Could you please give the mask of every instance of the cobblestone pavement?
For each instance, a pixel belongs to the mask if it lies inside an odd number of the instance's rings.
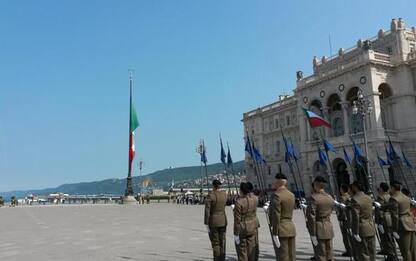
[[[67,205],[39,206],[21,206],[14,208],[4,207],[0,208],[0,261],[25,260],[38,261],[53,260],[63,261],[94,260],[100,261],[125,260],[163,260],[212,260],[209,239],[203,221],[203,206],[192,206],[161,203],[146,205]],[[296,211],[295,220],[297,227],[297,260],[308,260],[312,253],[311,243],[306,229],[302,211]],[[260,260],[274,260],[273,251],[264,213],[262,209],[258,209],[258,215],[262,226],[260,230]],[[227,234],[227,260],[237,260],[233,243],[232,230],[233,225],[231,208],[227,207],[227,212],[229,223]],[[350,260],[338,256],[344,251],[339,229],[336,222],[336,237],[334,241],[336,260]]]

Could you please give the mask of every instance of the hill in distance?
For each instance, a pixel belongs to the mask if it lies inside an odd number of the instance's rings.
[[[106,179],[106,180],[87,182],[68,184],[64,184],[54,188],[50,188],[35,190],[24,190],[18,191],[0,192],[0,195],[7,199],[13,196],[20,198],[24,197],[30,194],[46,196],[52,193],[60,192],[75,195],[97,195],[101,194],[112,195],[123,195],[126,187],[126,179]],[[166,189],[173,180],[174,180],[176,184],[197,179],[201,177],[201,174],[205,176],[204,172],[201,173],[201,166],[192,166],[188,167],[181,167],[161,170],[139,177],[133,177],[134,192],[138,192],[145,178],[151,178],[154,187],[162,188]],[[222,163],[207,165],[207,170],[209,177],[223,172],[224,168]],[[243,172],[244,168],[244,161],[234,162],[234,173]]]

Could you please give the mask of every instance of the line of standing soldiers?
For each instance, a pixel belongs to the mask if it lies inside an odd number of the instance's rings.
[[[411,208],[416,202],[401,192],[401,185],[398,181],[391,183],[391,188],[385,183],[380,184],[376,201],[363,192],[362,184],[355,182],[350,185],[342,185],[340,189],[341,196],[339,202],[334,200],[332,196],[325,192],[327,182],[323,177],[317,176],[312,184],[313,190],[307,204],[300,203],[305,216],[306,224],[314,250],[313,260],[334,260],[332,241],[334,237],[334,232],[331,220],[331,214],[335,205],[346,251],[342,256],[352,256],[357,261],[374,261],[376,256],[376,236],[380,235],[381,254],[385,256],[387,260],[398,260],[395,242],[397,242],[404,261],[416,261],[416,228]],[[267,214],[268,223],[277,260],[282,261],[296,261],[296,227],[292,220],[295,203],[295,195],[287,189],[287,178],[284,174],[278,173],[273,184],[275,191],[271,197],[271,201],[263,207]],[[258,229],[260,225],[256,214],[258,199],[252,192],[253,188],[251,183],[240,183],[240,195],[233,207],[234,217],[234,242],[237,250],[238,260],[245,260],[250,261],[259,259],[259,250]],[[205,207],[205,223],[207,227],[213,250],[214,260],[225,260],[226,252],[226,233],[227,219],[225,213],[227,193],[220,191],[221,185],[220,181],[213,180],[213,190],[208,196]]]

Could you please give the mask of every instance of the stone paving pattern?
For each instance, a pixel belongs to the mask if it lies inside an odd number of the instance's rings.
[[[160,203],[161,204],[135,205],[64,205],[4,207],[0,208],[0,261],[26,260],[36,261],[55,260],[63,261],[86,260],[90,261],[137,260],[147,261],[152,260],[164,261],[171,260],[194,260],[199,261],[212,260],[209,240],[203,221],[203,206]],[[302,212],[297,210],[294,219],[297,226],[297,260],[308,260],[312,253],[311,243],[306,228]],[[259,207],[258,214],[261,223],[260,234],[260,260],[275,260],[270,237],[266,223],[265,213]],[[227,212],[229,224],[227,234],[227,260],[237,260],[234,247],[232,233],[233,224],[231,207],[227,207]],[[332,217],[336,230],[336,237],[334,241],[336,260],[350,260],[338,256],[344,251],[340,233],[335,216]]]

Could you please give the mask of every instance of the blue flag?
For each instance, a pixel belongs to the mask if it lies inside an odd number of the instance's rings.
[[[344,157],[345,161],[349,163],[350,164],[351,164],[351,160],[345,149],[344,145],[343,147],[343,149]]]
[[[386,166],[390,165],[385,161],[379,156],[377,156],[380,167]]]
[[[334,146],[325,139],[323,139],[323,141],[324,147],[326,151],[330,151],[336,153],[336,150]]]
[[[392,162],[398,159],[400,159],[400,157],[395,150],[393,145],[390,139],[390,137],[388,137],[389,142],[388,155],[389,158]]]
[[[220,151],[221,154],[220,159],[223,164],[226,164],[226,156],[225,149],[224,151],[222,140],[220,136],[221,153]]]
[[[283,139],[285,147],[285,162],[288,163],[293,156],[293,155],[290,148],[288,143],[285,137],[283,135]]]
[[[245,148],[245,151],[249,154],[252,159],[254,159],[253,151],[251,145],[251,144],[248,134],[247,137]]]
[[[293,141],[290,141],[290,145],[292,154],[292,158],[293,157],[295,161],[299,160],[300,156],[298,152],[296,151],[294,146],[292,142]]]
[[[319,161],[321,165],[326,165],[327,157],[323,151],[319,148],[318,147]]]
[[[203,150],[201,154],[201,162],[205,164],[207,163],[207,159],[206,154],[205,147],[204,145]]]
[[[402,150],[402,155],[404,163],[405,163],[408,168],[412,168],[412,165],[405,155],[403,151]]]
[[[393,160],[391,157],[391,156],[387,148],[386,144],[384,144],[385,148],[386,158],[387,156],[387,161],[388,165],[392,165],[391,164]]]
[[[353,149],[354,155],[357,159],[358,158],[364,157],[364,156],[360,148],[354,143],[353,144]]]
[[[232,157],[231,156],[230,149],[228,145],[228,142],[227,145],[227,150],[228,148],[227,157],[227,167],[231,167],[231,166],[233,163]]]
[[[258,150],[254,145],[253,143],[253,152],[255,160],[256,161],[262,163],[267,164],[266,160],[263,158],[261,154]]]

